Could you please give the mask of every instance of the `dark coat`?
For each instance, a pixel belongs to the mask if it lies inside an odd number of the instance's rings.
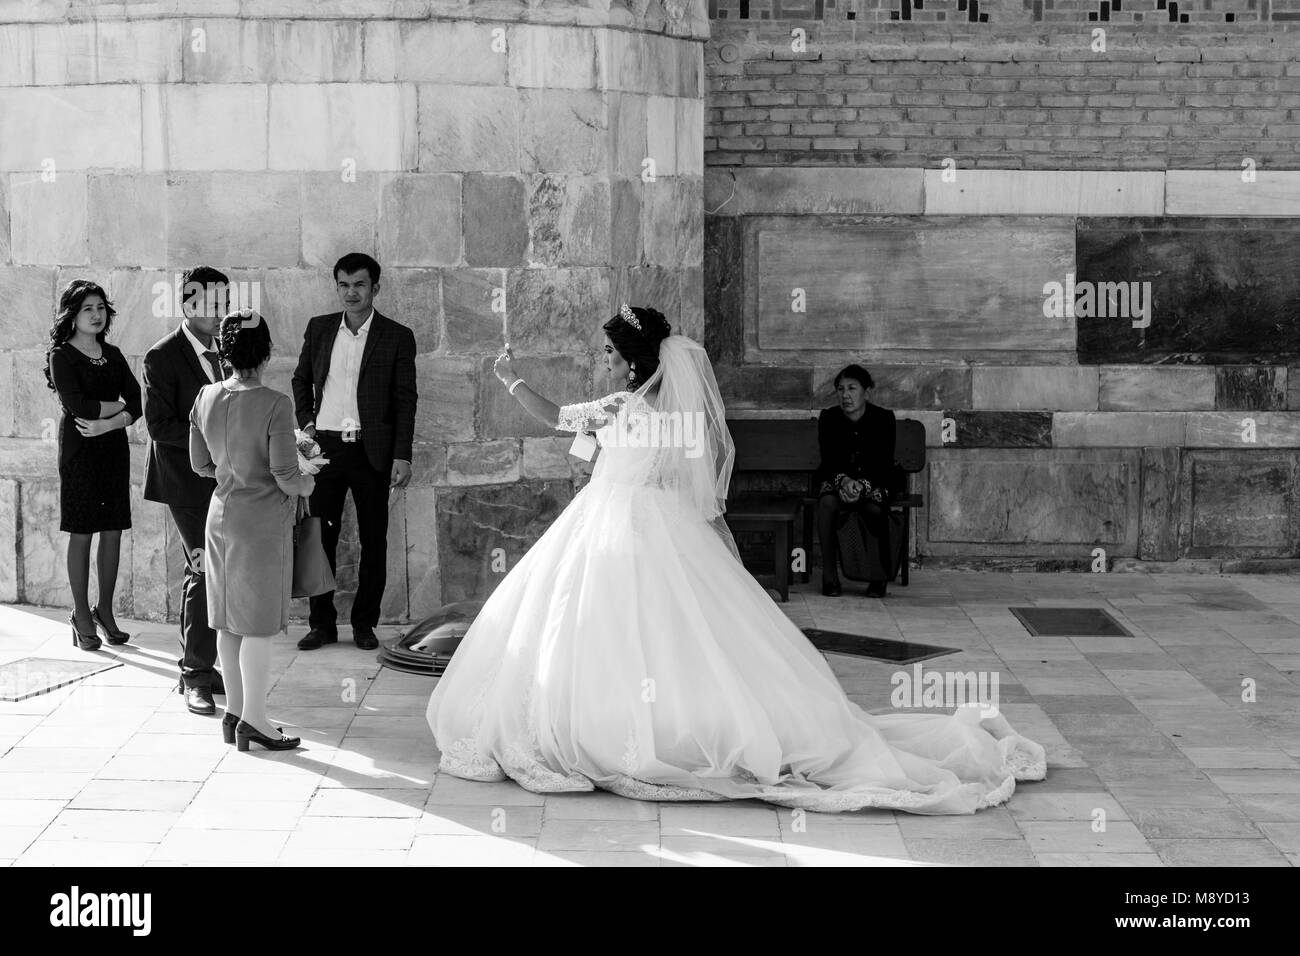
[[[144,415],[151,440],[147,455],[143,495],[146,500],[182,507],[207,507],[217,483],[195,473],[190,462],[190,415],[196,396],[210,381],[184,332],[179,327],[160,340],[147,352],[144,361]]]
[[[359,370],[357,389],[360,437],[370,463],[377,470],[390,473],[394,459],[411,461],[417,401],[415,364],[416,344],[412,330],[376,312],[368,330]],[[341,312],[313,317],[308,323],[300,356],[292,381],[296,419],[300,428],[315,421],[320,409],[334,344],[343,316]]]
[[[893,411],[867,402],[863,416],[856,422],[850,422],[838,405],[824,409],[819,416],[818,433],[821,463],[814,475],[816,483],[833,480],[838,473],[869,481],[873,486],[893,493],[899,490],[899,471],[895,466],[894,456],[896,435],[896,421]]]

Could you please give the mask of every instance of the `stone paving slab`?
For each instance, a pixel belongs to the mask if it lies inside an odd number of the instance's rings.
[[[925,662],[925,670],[998,673],[1001,710],[1019,731],[1043,744],[1050,755],[1047,781],[1021,783],[1007,805],[964,816],[937,817],[878,810],[839,814],[800,813],[752,801],[655,804],[602,793],[535,795],[512,783],[474,783],[440,775],[424,715],[432,681],[386,669],[347,641],[313,652],[295,651],[302,625],[275,643],[270,714],[305,746],[294,753],[238,752],[221,741],[218,720],[190,715],[174,688],[175,626],[122,620],[133,642],[109,651],[125,664],[70,687],[0,706],[0,866],[328,866],[349,865],[707,866],[1292,866],[1300,862],[1300,578],[1282,575],[1128,574],[1021,574],[918,570],[911,585],[875,602],[852,590],[836,600],[821,596],[816,582],[795,586],[784,610],[801,625],[955,647],[957,653]],[[29,655],[76,659],[83,653],[64,646],[65,610],[0,605],[0,663]],[[1007,608],[1020,605],[1105,607],[1133,631],[1134,637],[1031,637]],[[890,713],[891,677],[906,666],[830,654],[827,661],[849,695],[872,713]],[[1254,680],[1255,697],[1242,694],[1244,677]]]

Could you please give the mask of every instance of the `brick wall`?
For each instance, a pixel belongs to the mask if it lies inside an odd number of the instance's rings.
[[[808,53],[790,51],[788,32],[718,24],[705,54],[709,79],[705,146],[708,165],[804,165],[937,166],[950,157],[959,167],[1045,169],[1187,169],[1237,166],[1247,156],[1261,168],[1294,169],[1300,164],[1300,43],[1293,37],[1217,37],[1214,43],[1182,37],[1111,36],[1106,53],[1091,52],[1086,31],[1019,37],[902,38],[883,30],[858,40],[822,39],[812,23]]]

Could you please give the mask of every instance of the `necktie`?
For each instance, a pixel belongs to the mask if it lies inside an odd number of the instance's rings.
[[[203,353],[211,368],[214,376],[214,381],[221,381],[224,377],[217,353],[213,350],[207,350]]]

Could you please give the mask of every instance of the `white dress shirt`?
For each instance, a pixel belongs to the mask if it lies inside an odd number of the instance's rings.
[[[210,351],[216,354],[215,341],[211,347],[203,345],[190,329],[187,321],[183,320],[181,324],[182,331],[191,344],[198,357],[200,366],[210,381],[215,383],[218,379],[214,377],[212,368],[205,354]],[[220,357],[217,361],[220,365]]]
[[[341,317],[339,330],[334,341],[327,378],[324,384],[320,410],[315,423],[317,430],[359,433],[360,427],[357,387],[364,347],[375,312],[373,308],[366,320],[355,334],[348,328],[345,312]]]

